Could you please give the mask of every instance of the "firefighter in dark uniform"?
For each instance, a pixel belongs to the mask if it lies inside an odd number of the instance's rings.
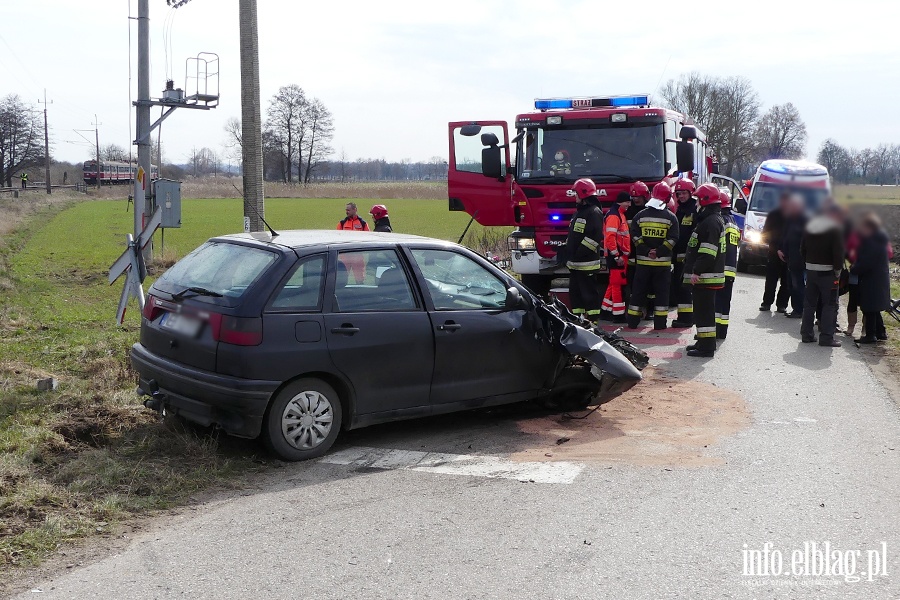
[[[674,193],[677,205],[675,214],[679,224],[679,237],[674,249],[673,273],[670,291],[669,305],[677,310],[677,319],[671,323],[673,328],[687,328],[693,326],[693,309],[691,292],[693,288],[683,282],[685,256],[688,242],[695,227],[697,210],[696,201],[693,197],[696,185],[689,179],[679,179],[674,186]]]
[[[672,251],[678,239],[679,227],[675,215],[666,207],[671,196],[671,188],[664,182],[660,182],[654,187],[651,199],[645,208],[638,213],[631,222],[632,250],[636,260],[636,265],[627,314],[627,327],[636,329],[640,322],[643,308],[647,302],[647,296],[651,293],[655,296],[654,329],[659,330],[666,329],[669,309],[668,298],[671,281]]]
[[[603,215],[598,202],[596,186],[591,179],[584,178],[576,181],[573,186],[577,199],[576,203],[577,209],[571,220],[566,245],[567,266],[570,271],[569,289],[572,312],[577,315],[583,315],[592,320],[598,320],[601,310],[602,294],[597,276],[604,264],[602,243],[603,237]]]
[[[725,230],[725,240],[726,244],[724,273],[725,277],[724,287],[716,292],[715,311],[717,338],[723,340],[727,337],[733,288],[736,276],[737,256],[741,233],[733,217],[731,207],[731,196],[728,192],[720,190],[720,208]]]
[[[630,198],[630,205],[625,207],[625,212],[626,224],[630,227],[632,221],[635,215],[646,207],[646,203],[650,198],[650,191],[646,184],[640,180],[630,185],[628,193]],[[626,285],[624,291],[624,298],[627,305],[630,298],[633,285],[633,281],[636,265],[634,253],[632,252],[628,258],[626,270]]]
[[[694,321],[696,326],[696,343],[687,347],[687,355],[694,357],[713,357],[716,350],[716,332],[715,305],[716,291],[725,285],[725,255],[726,251],[725,226],[720,213],[720,193],[716,186],[708,183],[700,186],[696,193],[700,209],[697,216],[697,224],[688,244],[684,267],[684,280],[693,286]]]

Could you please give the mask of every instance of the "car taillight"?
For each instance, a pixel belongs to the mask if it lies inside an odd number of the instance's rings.
[[[258,317],[252,318],[235,317],[212,312],[209,319],[212,336],[214,340],[224,343],[243,346],[252,346],[259,345],[262,341],[262,319]]]
[[[161,309],[158,302],[158,298],[152,295],[148,295],[145,301],[142,313],[144,317],[151,321],[161,312]]]

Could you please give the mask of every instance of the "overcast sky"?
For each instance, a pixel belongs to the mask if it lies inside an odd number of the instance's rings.
[[[660,82],[691,71],[720,76],[741,75],[751,79],[765,107],[790,101],[798,107],[809,129],[808,153],[813,156],[826,137],[855,147],[900,142],[900,123],[896,111],[900,97],[900,1],[819,2],[792,0],[741,2],[686,0],[680,2],[538,1],[340,1],[259,0],[260,66],[263,104],[280,86],[295,83],[325,103],[334,113],[336,132],[333,146],[351,157],[422,160],[447,154],[446,123],[451,120],[506,119],[531,109],[534,97],[655,92]],[[0,95],[15,93],[35,102],[46,87],[50,100],[51,137],[57,158],[73,161],[85,160],[93,150],[73,129],[91,129],[95,112],[99,119],[101,144],[129,145],[133,114],[129,109],[129,5],[136,16],[137,0],[66,1],[4,2],[0,24]],[[151,88],[157,96],[169,75],[183,87],[186,58],[204,50],[221,56],[221,106],[210,112],[179,110],[165,122],[162,132],[163,153],[169,162],[185,162],[192,146],[222,150],[225,119],[241,115],[237,0],[193,0],[172,14],[171,50],[164,43],[164,25],[171,11],[164,0],[151,0]],[[131,26],[132,61],[136,60],[137,31]]]

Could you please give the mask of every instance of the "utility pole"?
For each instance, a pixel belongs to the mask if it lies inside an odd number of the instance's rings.
[[[98,119],[95,113],[95,121],[94,123],[96,159],[96,183],[98,191],[101,187],[100,170],[100,157],[99,134],[99,124]]]
[[[244,231],[262,231],[262,219],[264,215],[264,200],[259,66],[257,14],[257,0],[239,0],[240,58],[242,118],[242,140],[244,219]]]
[[[44,120],[45,154],[45,179],[46,191],[48,195],[51,194],[50,165],[49,145],[48,124],[48,116],[47,107],[48,103],[47,98],[46,89],[44,89],[44,99],[42,103],[44,104]],[[41,100],[37,100],[40,104]]]
[[[138,159],[138,172],[135,178],[134,191],[134,238],[138,240],[143,229],[145,216],[149,218],[154,209],[146,200],[146,191],[150,183],[151,175],[151,134],[150,110],[152,105],[150,95],[149,17],[149,0],[138,0],[138,94],[136,104],[136,140]],[[152,258],[152,240],[149,240],[144,251],[144,257],[147,262]]]

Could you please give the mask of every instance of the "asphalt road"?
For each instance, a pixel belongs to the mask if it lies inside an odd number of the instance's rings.
[[[514,417],[466,414],[375,428],[347,435],[330,459],[276,468],[266,484],[173,518],[135,539],[124,551],[41,584],[18,598],[214,598],[218,600],[257,598],[592,598],[900,598],[900,410],[866,365],[865,354],[851,345],[833,350],[799,343],[798,322],[757,311],[763,285],[760,278],[741,276],[736,287],[730,335],[713,361],[682,358],[676,343],[665,341],[653,352],[660,369],[674,376],[727,388],[743,396],[749,416],[744,426],[707,447],[708,463],[645,464],[633,458],[551,462],[549,467],[514,461],[533,439],[510,424]],[[746,575],[746,550],[763,550],[769,542],[769,575]],[[828,542],[829,572],[817,577],[812,542],[820,552]],[[655,431],[624,432],[652,453]],[[783,575],[772,575],[780,555]],[[884,566],[875,563],[887,549]]]

